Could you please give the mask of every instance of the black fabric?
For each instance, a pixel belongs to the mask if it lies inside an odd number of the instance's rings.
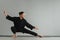
[[[27,29],[19,30],[18,31],[15,27],[11,27],[11,29],[14,35],[15,34],[17,33],[15,32],[20,32],[30,34],[36,36],[37,36],[37,33],[34,32]]]
[[[31,29],[31,30],[35,28],[35,27],[30,24],[23,18],[22,20],[18,17],[12,17],[8,15],[7,17],[6,15],[6,18],[14,23],[14,25],[15,26],[11,27],[11,31],[15,34],[17,32],[27,33],[32,35],[37,36],[37,33],[36,33],[25,28],[25,26]]]
[[[8,15],[7,17],[6,15],[6,18],[14,23],[14,27],[19,30],[23,29],[24,27],[25,29],[25,26],[31,29],[31,30],[35,28],[35,27],[30,24],[23,18],[22,20],[18,17],[12,17]]]

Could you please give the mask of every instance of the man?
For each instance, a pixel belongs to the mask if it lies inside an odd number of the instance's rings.
[[[43,37],[41,36],[36,33],[25,28],[25,26],[31,29],[31,30],[34,29],[39,29],[37,27],[33,26],[27,22],[24,18],[24,12],[23,11],[19,12],[19,17],[13,17],[9,16],[4,10],[4,15],[7,17],[5,18],[13,22],[15,24],[13,25],[15,26],[11,27],[11,31],[12,31],[14,35],[13,34],[13,38],[16,38],[16,32],[19,32],[26,33],[39,37]]]

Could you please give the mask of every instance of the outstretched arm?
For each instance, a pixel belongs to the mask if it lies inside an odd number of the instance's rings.
[[[14,21],[14,17],[9,16],[5,10],[3,12],[6,17],[6,19],[11,20],[9,21]]]
[[[33,26],[26,21],[26,26],[32,30],[33,29],[39,30],[38,29],[38,28],[34,26]]]

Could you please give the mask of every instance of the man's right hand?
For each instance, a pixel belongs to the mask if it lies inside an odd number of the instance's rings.
[[[6,11],[5,12],[5,8],[3,12],[6,17],[8,15]]]

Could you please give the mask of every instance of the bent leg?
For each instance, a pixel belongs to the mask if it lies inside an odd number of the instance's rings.
[[[11,32],[12,30],[13,34],[16,34],[16,28],[15,27],[11,27]]]
[[[17,31],[15,27],[11,27],[11,31],[13,32],[13,36],[12,36],[15,40],[16,36],[16,31]]]

